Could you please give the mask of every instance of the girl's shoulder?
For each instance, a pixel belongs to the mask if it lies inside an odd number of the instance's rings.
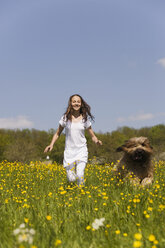
[[[89,118],[87,118],[86,122],[84,119],[83,122],[86,129],[90,127],[92,124]]]
[[[67,122],[67,119],[66,115],[63,115],[60,120],[59,123],[62,127],[65,127]]]

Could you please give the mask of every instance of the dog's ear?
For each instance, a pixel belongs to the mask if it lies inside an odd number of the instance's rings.
[[[153,150],[153,148],[150,143],[148,138],[147,137],[144,143],[146,143],[150,148],[151,149]]]
[[[122,152],[123,150],[124,145],[121,146],[116,149],[116,152]]]

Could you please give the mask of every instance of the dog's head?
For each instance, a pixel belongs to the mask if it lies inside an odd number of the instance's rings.
[[[144,137],[134,137],[126,141],[125,142],[122,146],[118,147],[116,151],[119,152],[123,151],[128,156],[134,161],[140,162],[145,161],[151,156],[153,149],[150,145],[148,138]]]

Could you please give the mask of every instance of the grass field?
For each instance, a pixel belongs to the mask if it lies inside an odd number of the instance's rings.
[[[53,247],[74,248],[134,248],[138,247],[149,248],[165,248],[165,162],[155,162],[155,177],[153,185],[149,188],[134,187],[129,184],[129,182],[117,181],[111,172],[112,165],[101,166],[88,164],[85,175],[85,187],[79,188],[75,185],[71,185],[67,184],[66,173],[61,165],[53,164],[44,164],[40,162],[32,162],[29,164],[14,163],[4,162],[0,163],[0,248],[21,248],[25,247],[36,248],[49,248]]]

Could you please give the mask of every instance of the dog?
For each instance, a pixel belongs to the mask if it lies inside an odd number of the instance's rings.
[[[132,183],[138,185],[146,186],[152,184],[153,180],[153,176],[154,170],[153,165],[151,159],[153,151],[153,150],[147,137],[134,137],[124,142],[124,144],[116,149],[117,152],[124,152],[124,154],[120,161],[113,169],[118,175],[121,179],[128,178],[129,178]]]

